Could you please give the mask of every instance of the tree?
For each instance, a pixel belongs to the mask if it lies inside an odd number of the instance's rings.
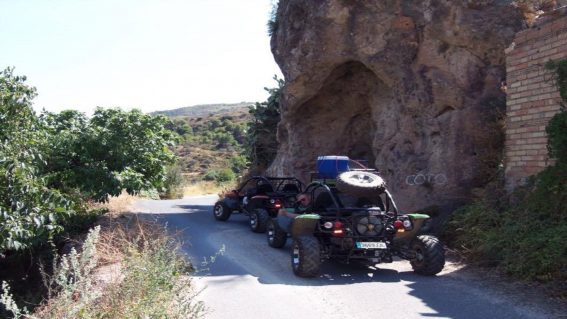
[[[167,166],[174,162],[174,156],[170,149],[175,140],[176,134],[164,128],[169,121],[164,117],[154,117],[137,110],[126,112],[119,109],[97,109],[91,119],[76,111],[64,111],[58,114],[46,112],[38,117],[32,109],[32,101],[36,94],[35,88],[25,85],[25,76],[15,76],[12,68],[0,72],[0,254],[8,250],[20,250],[42,242],[60,232],[75,216],[86,211],[84,199],[106,200],[109,195],[119,195],[124,188],[130,193],[152,188],[161,189],[164,185]]]
[[[264,88],[269,94],[267,101],[260,103],[256,103],[249,111],[253,118],[248,127],[247,134],[247,152],[253,166],[267,167],[273,160],[277,152],[278,143],[277,140],[277,126],[280,120],[280,112],[279,107],[281,91],[284,85],[284,80],[280,79],[276,76],[273,77],[278,86],[274,88]]]
[[[106,200],[109,195],[116,196],[124,189],[133,194],[142,190],[163,188],[166,174],[166,167],[174,162],[174,156],[169,148],[174,145],[175,134],[164,127],[169,122],[165,117],[147,115],[138,110],[133,110],[128,112],[118,109],[106,109],[98,108],[90,120],[86,120],[84,114],[73,111],[63,112],[59,114],[46,113],[42,118],[44,127],[48,133],[48,144],[51,146],[45,149],[48,166],[46,172],[51,186],[66,190],[77,189],[88,197],[98,200]]]
[[[36,94],[35,88],[25,85],[26,76],[14,76],[12,67],[0,72],[0,253],[7,250],[20,250],[39,242],[61,230],[62,221],[78,207],[69,197],[47,186],[45,181],[38,173],[41,167],[45,165],[39,146],[45,142],[45,136],[38,128],[38,120],[32,108],[31,103]]]

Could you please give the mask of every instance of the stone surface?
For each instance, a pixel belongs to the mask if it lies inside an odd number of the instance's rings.
[[[471,190],[482,186],[495,174],[499,164],[502,146],[501,132],[494,123],[498,112],[495,101],[502,101],[501,81],[505,78],[505,50],[511,43],[516,32],[523,28],[522,15],[507,1],[412,1],[408,0],[362,1],[336,0],[322,1],[280,0],[277,17],[278,26],[272,38],[272,52],[284,75],[286,82],[281,103],[282,119],[278,128],[279,152],[268,173],[274,174],[295,175],[307,180],[318,155],[347,155],[353,158],[367,160],[381,172],[403,211],[416,211],[436,206],[441,213],[471,198]]]

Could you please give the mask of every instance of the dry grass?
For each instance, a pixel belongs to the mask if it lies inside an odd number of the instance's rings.
[[[184,196],[191,196],[204,195],[217,194],[231,187],[232,185],[223,184],[219,184],[215,182],[211,181],[201,181],[193,184],[189,185],[184,188]]]
[[[100,240],[97,246],[97,250],[99,254],[99,261],[100,265],[105,265],[122,262],[132,247],[132,244],[136,244],[136,247],[143,247],[150,242],[157,241],[163,241],[167,236],[162,226],[158,225],[154,222],[141,219],[136,215],[130,214],[123,214],[116,217],[109,214],[100,218],[97,224],[101,226]]]
[[[125,213],[135,197],[123,194],[104,205],[112,212],[103,216],[96,222],[100,229],[98,240],[95,245],[95,256],[86,259],[97,260],[96,268],[91,271],[72,273],[71,277],[80,275],[80,280],[94,283],[88,290],[65,287],[54,287],[59,293],[53,296],[37,309],[31,318],[172,318],[200,318],[204,310],[202,303],[194,301],[195,293],[192,288],[190,273],[193,269],[191,264],[179,253],[180,241],[174,236],[168,234],[165,228],[154,221],[141,218],[134,214]],[[79,253],[78,260],[84,260]]]
[[[112,216],[119,216],[120,214],[124,214],[130,212],[131,204],[139,197],[130,195],[124,190],[121,195],[115,197],[111,197],[107,203],[93,203],[89,206],[92,208],[105,208],[108,210],[108,214]]]

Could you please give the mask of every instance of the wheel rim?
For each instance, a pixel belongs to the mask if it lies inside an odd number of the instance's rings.
[[[250,215],[250,225],[252,229],[256,229],[257,225],[257,220],[258,218],[256,214],[254,213]]]
[[[274,239],[274,228],[272,223],[271,222],[268,226],[267,233],[268,235],[268,239],[270,243],[273,243]]]
[[[413,250],[415,250],[415,259],[414,263],[418,265],[422,264],[425,258],[423,252],[421,248],[417,247]]]
[[[300,261],[299,245],[296,243],[294,243],[292,255],[292,263],[295,269],[296,268],[299,266],[301,259]]]
[[[349,178],[350,180],[355,181],[360,184],[369,184],[374,182],[374,180],[371,176],[360,174],[352,174]]]
[[[217,205],[214,210],[215,216],[220,217],[223,213],[223,209],[222,205]]]

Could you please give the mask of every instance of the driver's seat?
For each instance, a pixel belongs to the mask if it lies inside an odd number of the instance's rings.
[[[282,189],[283,192],[290,193],[299,193],[300,191],[297,185],[293,184],[285,184]]]
[[[331,196],[332,195],[327,192],[321,192],[317,197],[314,202],[313,207],[315,211],[325,211],[329,208],[333,206],[334,204],[333,200]]]
[[[273,192],[273,188],[271,184],[259,184],[261,185],[257,185],[256,194],[259,195],[265,195],[268,193]]]

